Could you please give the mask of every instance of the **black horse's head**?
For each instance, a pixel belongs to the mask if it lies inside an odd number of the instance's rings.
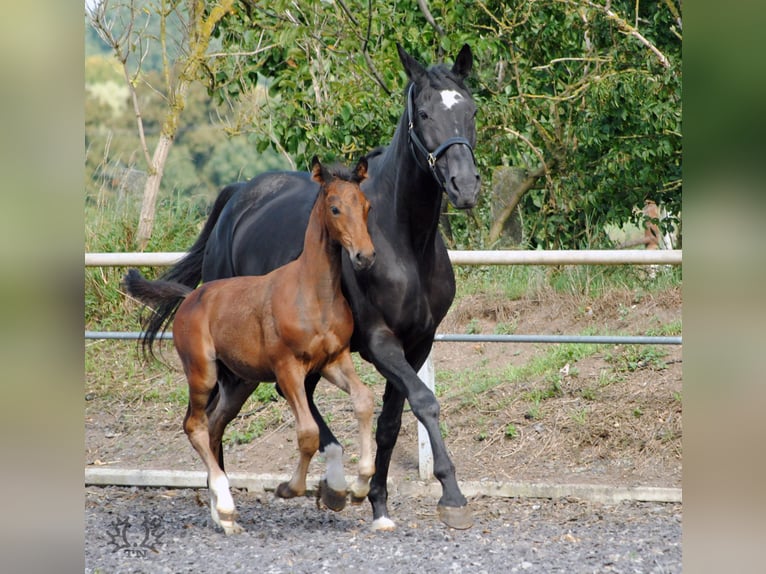
[[[410,143],[419,165],[430,171],[446,193],[453,206],[460,209],[472,208],[476,203],[480,187],[480,179],[473,152],[476,141],[475,117],[476,107],[470,92],[462,82],[472,69],[472,54],[469,46],[465,44],[458,54],[452,69],[440,64],[427,69],[405,51],[401,46],[397,45],[401,61],[411,82],[407,92],[407,112]]]

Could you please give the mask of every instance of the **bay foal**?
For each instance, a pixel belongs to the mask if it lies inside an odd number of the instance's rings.
[[[184,423],[185,433],[207,467],[212,519],[228,534],[241,532],[226,474],[219,465],[219,445],[228,420],[209,421],[206,407],[219,376],[239,381],[232,391],[247,397],[262,381],[276,381],[295,415],[300,462],[289,481],[279,485],[277,495],[286,499],[305,493],[307,468],[319,445],[319,430],[309,409],[303,381],[309,374],[319,374],[351,395],[359,427],[360,457],[357,482],[351,489],[352,498],[363,499],[369,491],[369,480],[374,472],[372,449],[373,394],[356,376],[349,349],[353,326],[352,312],[341,291],[341,247],[346,250],[354,269],[362,272],[372,266],[376,255],[367,227],[369,204],[359,185],[367,176],[367,160],[362,158],[351,173],[340,167],[328,171],[314,156],[311,178],[321,185],[305,233],[303,252],[297,259],[265,275],[236,277],[208,282],[193,290],[179,283],[147,280],[132,268],[123,281],[128,292],[144,304],[177,304],[173,322],[174,343],[189,385],[189,404]],[[341,475],[322,480],[323,500],[336,511],[345,505],[345,478]]]

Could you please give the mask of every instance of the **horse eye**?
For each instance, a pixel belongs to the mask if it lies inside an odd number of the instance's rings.
[[[341,213],[338,207],[334,206],[333,205],[330,209],[332,214],[337,216],[338,215]]]
[[[418,112],[420,118],[423,119],[427,119],[428,117],[428,115],[426,111],[422,109],[419,109]]]

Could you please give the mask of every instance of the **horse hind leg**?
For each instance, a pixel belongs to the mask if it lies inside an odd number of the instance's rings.
[[[210,439],[210,447],[217,459],[221,469],[225,471],[222,442],[226,426],[238,415],[244,403],[257,387],[259,383],[244,380],[237,377],[218,362],[218,384],[213,391],[215,395],[214,400],[209,400],[206,409]]]
[[[195,359],[182,355],[189,388],[189,405],[184,422],[184,429],[189,440],[206,466],[208,474],[208,486],[210,493],[210,510],[213,521],[228,535],[242,532],[243,528],[236,522],[236,511],[227,476],[220,467],[216,456],[210,446],[209,422],[206,411],[209,396],[216,383],[216,370],[215,361],[204,358]]]

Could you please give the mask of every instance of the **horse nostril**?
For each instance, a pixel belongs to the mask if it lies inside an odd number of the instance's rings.
[[[355,268],[358,270],[369,268],[374,262],[376,257],[375,251],[367,253],[360,251],[354,255],[353,260]]]

